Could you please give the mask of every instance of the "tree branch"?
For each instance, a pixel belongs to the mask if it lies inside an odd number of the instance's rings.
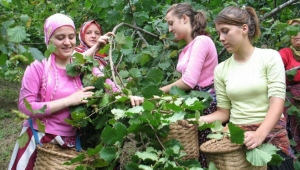
[[[154,37],[157,38],[159,38],[159,36],[150,32],[146,31],[139,27],[131,25],[127,23],[123,23],[123,22],[117,25],[113,28],[112,33],[113,31],[114,35],[118,28],[120,28],[122,26],[126,26],[136,30],[144,33]],[[109,42],[110,46],[109,55],[109,61],[112,75],[113,81],[118,88],[120,86],[117,84],[114,68],[112,57],[112,53],[113,49],[112,51],[113,38],[110,38]],[[121,90],[120,88],[119,90]]]
[[[276,8],[271,11],[272,12],[266,13],[261,19],[260,17],[260,21],[262,21],[267,18],[272,16],[279,11],[288,6],[298,1],[299,0],[290,0],[282,4]]]

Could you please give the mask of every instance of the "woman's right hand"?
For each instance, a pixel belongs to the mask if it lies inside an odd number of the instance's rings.
[[[101,48],[105,46],[109,41],[108,41],[110,36],[114,36],[116,35],[112,32],[107,32],[106,34],[99,37],[98,42],[98,47]]]
[[[94,86],[88,86],[86,87],[85,87],[80,90],[79,90],[76,92],[67,97],[67,99],[70,107],[71,106],[75,106],[81,104],[86,103],[88,102],[87,98],[89,98],[93,96],[94,92],[89,91],[95,88]]]

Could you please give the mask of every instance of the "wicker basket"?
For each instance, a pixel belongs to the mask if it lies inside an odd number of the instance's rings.
[[[198,134],[198,130],[196,126],[193,126],[189,128],[181,126],[176,123],[171,123],[169,133],[167,139],[168,140],[172,138],[176,139],[177,140],[183,145],[184,151],[186,154],[183,158],[184,160],[189,159],[196,159],[198,160],[199,155],[199,151]]]
[[[210,140],[204,143],[200,146],[200,151],[204,153],[205,154],[208,161],[209,163],[210,161],[214,162],[218,170],[267,170],[267,166],[259,167],[251,165],[251,163],[246,160],[246,149],[241,145],[231,143],[230,139],[229,139],[225,137],[224,138],[219,140],[215,139]]]
[[[42,146],[37,145],[37,156],[34,168],[32,169],[37,170],[73,170],[80,164],[76,163],[75,163],[71,165],[63,165],[64,163],[69,161],[72,159],[77,157],[82,152],[78,152],[73,148],[63,148],[58,145],[49,143],[47,143]],[[87,164],[92,161],[85,161]]]

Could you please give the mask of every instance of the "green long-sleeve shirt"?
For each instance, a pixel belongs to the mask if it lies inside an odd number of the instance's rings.
[[[285,99],[285,72],[282,60],[278,52],[274,50],[256,48],[249,60],[244,63],[240,63],[236,62],[233,56],[221,63],[216,67],[214,80],[217,99],[217,106],[221,108],[230,109],[230,122],[237,124],[250,124],[261,123],[266,116],[269,106],[269,97],[277,97]]]

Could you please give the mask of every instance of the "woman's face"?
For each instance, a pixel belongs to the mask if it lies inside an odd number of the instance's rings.
[[[97,24],[92,23],[86,30],[84,35],[84,39],[85,43],[89,46],[87,47],[91,47],[96,44],[98,39],[100,38],[101,34],[100,30],[99,29],[96,25]]]
[[[165,18],[168,24],[169,30],[169,32],[173,33],[176,39],[179,40],[184,39],[186,37],[187,33],[187,28],[186,26],[190,23],[186,23],[188,22],[185,17],[187,16],[181,16],[183,17],[179,18],[175,15],[174,16],[173,11],[169,11],[171,12],[168,12]]]
[[[292,46],[296,48],[300,48],[300,30],[296,36],[291,36],[291,42]],[[298,21],[295,22],[295,20],[291,25],[300,25],[300,22],[296,22]]]
[[[56,47],[56,51],[54,53],[61,59],[69,59],[71,56],[75,48],[76,42],[76,33],[74,29],[70,26],[62,26],[55,30],[51,37],[50,36],[50,40],[55,47]]]
[[[221,41],[224,47],[229,53],[233,53],[241,49],[242,47],[241,43],[242,44],[244,40],[244,38],[243,34],[245,34],[243,30],[243,26],[230,25],[226,24],[215,24],[216,29],[219,36],[219,40]]]

